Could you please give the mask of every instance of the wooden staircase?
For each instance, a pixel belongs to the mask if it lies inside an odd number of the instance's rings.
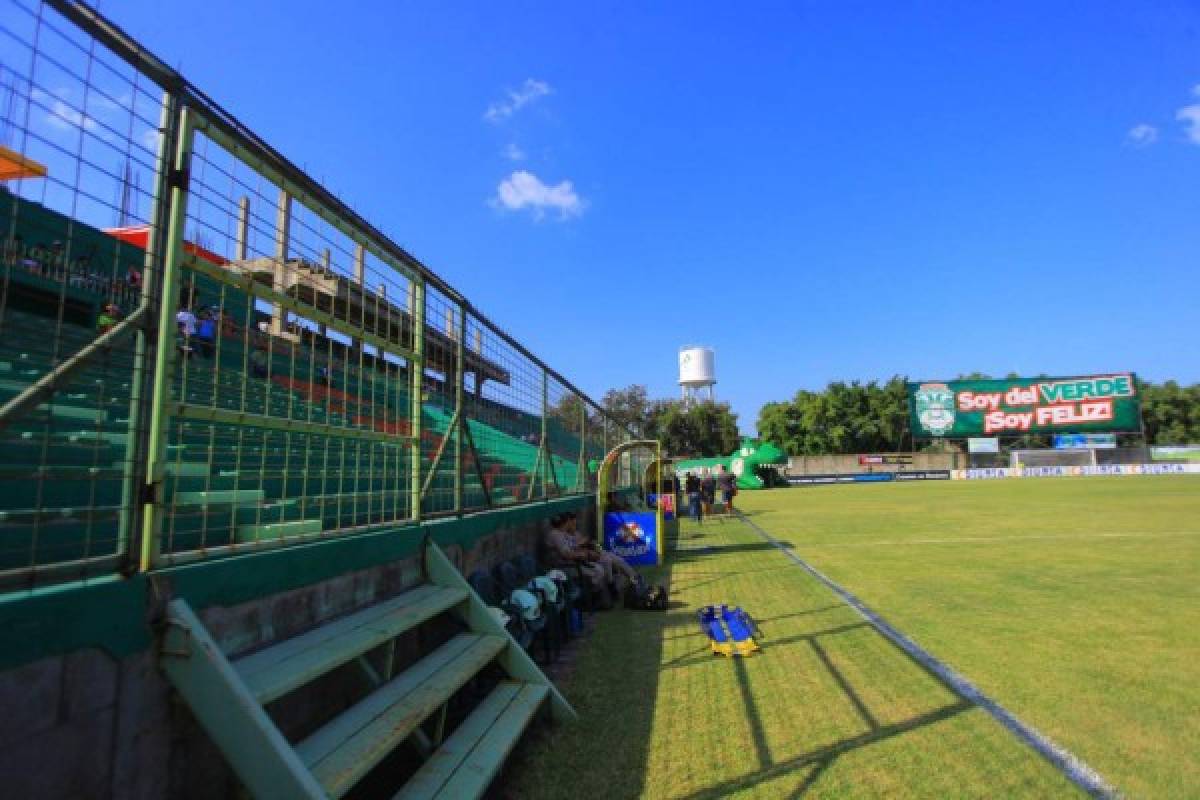
[[[257,798],[339,798],[402,743],[411,740],[428,758],[399,792],[396,799],[480,797],[536,713],[548,701],[552,715],[559,721],[575,719],[574,711],[516,641],[512,639],[437,546],[428,540],[423,551],[427,582],[403,594],[242,657],[230,658],[224,654],[183,598],[170,602],[161,656],[164,671],[252,795]],[[288,741],[263,706],[352,661],[358,661],[375,689],[299,742]],[[467,628],[396,676],[380,675],[365,656],[418,625],[444,612],[455,616]],[[493,662],[507,675],[448,736],[443,736],[448,699]],[[434,721],[432,735],[423,724]]]

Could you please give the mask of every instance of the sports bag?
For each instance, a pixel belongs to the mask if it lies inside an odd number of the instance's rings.
[[[659,585],[648,585],[640,581],[629,586],[625,592],[624,603],[627,609],[642,610],[666,611],[668,603],[668,593],[666,587]]]

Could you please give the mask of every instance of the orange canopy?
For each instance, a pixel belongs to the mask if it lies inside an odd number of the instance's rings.
[[[11,180],[32,177],[45,177],[48,169],[43,165],[31,160],[7,147],[0,145],[0,180]]]

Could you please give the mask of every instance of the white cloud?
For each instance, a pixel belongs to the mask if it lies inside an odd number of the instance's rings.
[[[141,143],[144,148],[152,152],[157,153],[159,143],[160,131],[156,128],[146,128],[141,135]]]
[[[582,215],[585,203],[576,192],[571,181],[565,180],[553,186],[546,185],[536,175],[524,170],[517,170],[498,185],[495,197],[491,201],[494,206],[514,211],[530,209],[535,219],[541,219],[548,210],[556,210],[562,220]]]
[[[1194,144],[1200,145],[1200,102],[1179,109],[1176,114],[1176,119],[1183,122],[1185,126],[1185,132],[1189,141]],[[1200,83],[1191,89],[1194,96],[1200,97]]]
[[[512,161],[523,161],[527,156],[525,152],[515,143],[509,143],[506,147],[503,153],[504,157]]]
[[[506,91],[507,97],[503,100],[497,101],[489,105],[484,115],[485,119],[496,124],[510,117],[523,107],[552,92],[552,88],[545,81],[527,78],[519,89],[515,90],[510,89]]]
[[[1151,125],[1145,123],[1141,123],[1131,128],[1127,135],[1127,141],[1132,145],[1136,147],[1145,147],[1150,145],[1157,141],[1158,137],[1158,129]]]
[[[65,89],[59,89],[52,95],[39,89],[34,89],[32,93],[33,100],[43,107],[50,106],[46,113],[46,121],[53,126],[63,130],[83,128],[89,131],[95,131],[97,124],[95,120],[85,115],[66,103],[62,98],[69,96],[69,91]]]

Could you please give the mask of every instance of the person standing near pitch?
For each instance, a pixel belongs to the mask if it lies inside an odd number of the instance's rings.
[[[737,491],[736,482],[736,477],[733,472],[722,466],[717,482],[722,492],[726,516],[734,513],[733,499]]]

